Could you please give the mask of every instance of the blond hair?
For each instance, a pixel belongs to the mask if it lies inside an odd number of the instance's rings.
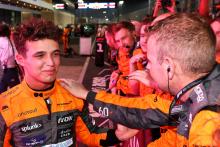
[[[204,20],[200,17],[195,14],[178,13],[167,17],[167,18],[158,22],[151,28],[151,32],[152,32],[150,37],[154,37],[156,42],[155,47],[158,51],[158,60],[162,61],[164,56],[168,56],[172,58],[177,60],[181,66],[182,70],[186,73],[195,74],[206,73],[211,71],[215,63],[215,43],[216,41],[215,36],[209,24]]]

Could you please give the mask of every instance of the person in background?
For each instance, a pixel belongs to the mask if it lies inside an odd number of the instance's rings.
[[[219,89],[220,73],[220,65],[215,63],[216,39],[214,34],[209,24],[205,20],[196,14],[178,13],[170,16],[154,25],[151,29],[151,34],[148,40],[147,47],[147,55],[148,61],[147,69],[149,70],[144,77],[137,77],[131,76],[128,78],[138,79],[153,87],[157,87],[175,96],[173,100],[165,99],[156,94],[151,94],[141,98],[128,98],[106,93],[102,91],[97,93],[87,90],[79,84],[73,81],[63,80],[62,85],[74,95],[86,100],[93,105],[95,110],[107,109],[109,113],[105,116],[116,122],[131,128],[140,128],[144,129],[162,126],[174,126],[176,130],[162,136],[160,142],[160,146],[209,146],[218,145],[215,139],[212,138],[219,126],[219,121],[213,121],[220,115],[220,93]],[[156,146],[153,142],[148,146]]]
[[[215,19],[214,19],[212,23],[211,22],[211,26],[216,36],[216,60],[219,64],[220,62],[220,17]]]
[[[136,20],[131,20],[131,22],[135,27],[135,36],[137,43],[140,39],[140,32],[142,24],[142,23]]]
[[[153,12],[153,17],[156,18],[159,14],[160,16],[160,10],[162,10],[166,12],[175,13],[176,1],[174,0],[156,0],[155,2],[155,6]]]
[[[37,19],[35,18],[21,24],[16,30],[14,36],[14,42],[18,52],[16,59],[17,63],[23,67],[24,71],[24,79],[22,83],[5,92],[0,95],[0,147],[19,146],[17,147],[36,146],[76,146],[76,139],[89,146],[108,146],[116,144],[120,142],[115,134],[115,130],[111,129],[108,130],[99,128],[93,125],[89,116],[87,105],[81,100],[73,96],[66,90],[62,87],[56,77],[60,63],[60,51],[58,41],[62,33],[58,27],[51,22],[41,19]]]
[[[63,29],[62,41],[63,39],[63,46],[64,56],[67,57],[68,57],[69,53],[68,52],[70,51],[68,51],[70,47],[69,44],[70,40],[69,42],[71,31],[71,27],[72,26],[68,25]]]
[[[138,93],[137,85],[133,85],[133,83],[132,81],[125,78],[129,73],[129,61],[131,57],[137,53],[136,50],[136,42],[137,44],[135,37],[135,28],[133,24],[129,22],[123,21],[118,23],[114,26],[113,32],[115,41],[118,48],[118,54],[116,59],[118,64],[118,70],[114,71],[112,74],[113,79],[114,83],[111,83],[110,81],[110,87],[112,87],[116,86],[117,92],[115,93],[122,95],[137,95]],[[117,82],[117,83],[115,82],[116,80]]]
[[[9,88],[11,88],[15,86],[20,83],[18,69],[15,59],[15,48],[14,48],[11,40],[10,39],[11,32],[9,26],[6,24],[2,22],[0,24],[0,59],[2,71],[2,75],[0,78],[0,93],[4,92],[5,91]]]
[[[110,64],[116,68],[117,66],[116,58],[118,51],[118,47],[115,41],[113,31],[113,26],[114,28],[115,24],[109,24],[106,29],[105,32],[105,36],[106,42],[109,48],[109,55],[108,55],[110,60]]]

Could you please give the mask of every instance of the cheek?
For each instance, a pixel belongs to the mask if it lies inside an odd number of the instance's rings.
[[[55,64],[58,66],[60,65],[60,57],[58,57],[54,59]]]

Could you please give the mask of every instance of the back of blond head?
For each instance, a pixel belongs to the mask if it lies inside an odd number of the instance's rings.
[[[152,33],[151,37],[155,37],[154,38],[156,42],[155,47],[158,51],[158,60],[162,60],[164,56],[168,56],[176,60],[180,65],[182,69],[185,73],[194,74],[206,73],[210,71],[215,64],[215,43],[216,41],[215,36],[209,24],[202,18],[195,14],[178,13],[167,17],[166,19],[157,22],[152,28]]]

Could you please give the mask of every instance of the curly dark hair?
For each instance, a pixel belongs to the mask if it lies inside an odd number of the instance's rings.
[[[8,25],[2,22],[0,24],[0,37],[10,37],[10,29]]]
[[[58,42],[61,37],[62,33],[62,31],[56,26],[55,26],[53,22],[42,19],[37,18],[33,18],[23,23],[19,26],[16,29],[13,35],[14,35],[14,40],[15,46],[19,54],[21,54],[25,56],[27,50],[25,45],[26,43],[26,41],[36,41],[44,39],[50,39],[54,40]]]

